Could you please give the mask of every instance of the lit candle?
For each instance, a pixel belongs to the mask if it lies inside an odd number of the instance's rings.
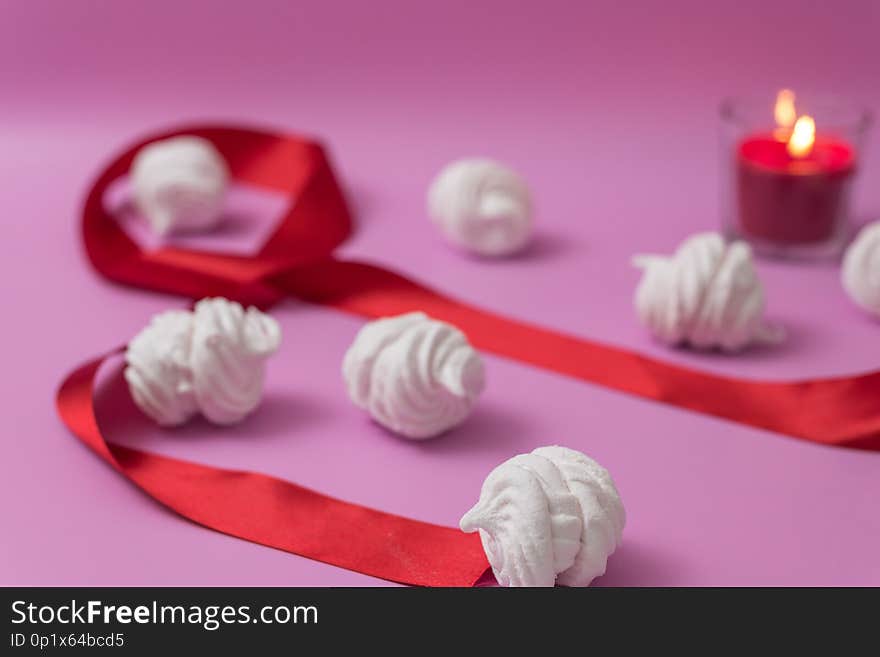
[[[786,89],[778,94],[774,113],[776,129],[746,136],[736,146],[736,193],[738,228],[744,237],[779,245],[807,245],[826,242],[833,239],[846,218],[848,188],[856,167],[856,149],[840,136],[818,132],[812,116],[797,114],[794,94]]]

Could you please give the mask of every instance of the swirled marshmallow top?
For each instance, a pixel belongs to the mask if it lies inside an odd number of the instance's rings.
[[[635,294],[635,305],[638,317],[657,339],[669,345],[687,344],[700,349],[718,348],[728,351],[736,351],[754,342],[776,343],[784,339],[781,329],[767,324],[764,319],[765,301],[764,290],[755,270],[750,247],[744,242],[728,243],[717,233],[702,233],[686,239],[672,256],[636,256],[633,261],[644,272]]]
[[[240,304],[221,298],[206,298],[197,303],[193,311],[170,311],[159,314],[129,344],[126,351],[126,368],[124,374],[135,403],[146,414],[165,427],[182,424],[199,412],[214,423],[231,424],[240,421],[257,407],[262,396],[266,359],[278,349],[281,336],[280,327],[273,318],[252,307],[245,310]]]
[[[488,159],[474,158],[455,161],[443,169],[432,182],[428,194],[428,212],[449,241],[466,249],[485,256],[500,256],[512,254],[524,248],[532,236],[533,208],[528,186],[520,176],[500,163]]]
[[[479,531],[483,546],[497,580],[502,586],[587,586],[596,577],[605,573],[607,559],[620,543],[625,522],[625,512],[620,497],[608,472],[593,460],[578,451],[558,446],[540,447],[530,453],[516,456],[496,467],[485,479],[478,503],[461,518],[460,527],[465,532]]]
[[[871,314],[880,315],[880,221],[868,225],[860,231],[856,238],[847,249],[844,255],[841,271],[841,279],[844,289],[850,298],[859,306]]]
[[[484,385],[484,371],[481,357],[470,345],[463,333],[450,324],[432,319],[420,311],[371,321],[361,329],[345,355],[342,368],[344,380],[350,397],[355,404],[369,413],[375,421],[394,432],[409,438],[420,439],[434,437],[459,424],[468,416]]]
[[[212,144],[204,139],[192,136],[181,136],[151,143],[138,152],[132,164],[131,177],[134,200],[142,214],[146,217],[155,233],[165,235],[175,232],[191,232],[211,229],[219,222],[224,205],[229,176],[227,166],[222,156]]]

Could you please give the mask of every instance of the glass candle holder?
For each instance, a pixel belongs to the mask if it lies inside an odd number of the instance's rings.
[[[849,238],[852,225],[850,200],[871,116],[867,110],[839,100],[801,98],[788,91],[781,91],[775,99],[729,99],[721,107],[722,141],[722,229],[727,238],[748,241],[758,254],[773,257],[804,259],[824,259],[837,257]]]

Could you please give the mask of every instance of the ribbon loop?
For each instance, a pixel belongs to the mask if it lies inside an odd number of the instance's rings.
[[[235,537],[391,581],[422,586],[473,586],[489,567],[478,536],[348,503],[267,475],[205,466],[107,442],[101,432],[94,408],[94,387],[98,369],[118,351],[89,362],[72,372],[61,385],[56,399],[59,415],[72,432],[105,461],[158,502],[191,521]]]

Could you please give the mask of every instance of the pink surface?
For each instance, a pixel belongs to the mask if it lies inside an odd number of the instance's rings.
[[[854,309],[841,292],[836,268],[761,263],[773,316],[792,334],[786,346],[729,357],[668,351],[652,343],[632,318],[631,295],[639,274],[628,265],[633,252],[670,250],[685,234],[718,225],[716,108],[722,95],[790,87],[840,93],[879,108],[880,8],[869,0],[830,4],[756,1],[723,4],[675,0],[666,3],[452,2],[248,2],[232,9],[210,2],[6,2],[0,27],[0,205],[4,217],[0,256],[5,306],[0,384],[4,427],[0,467],[0,584],[182,584],[373,585],[376,580],[209,532],[170,515],[109,470],[68,435],[54,414],[52,392],[71,366],[129,339],[155,311],[184,305],[183,300],[114,286],[92,274],[78,244],[78,206],[97,166],[139,133],[193,119],[230,119],[320,135],[328,142],[357,211],[358,232],[342,252],[386,263],[488,308],[699,367],[751,377],[781,378],[858,372],[880,366],[880,326]],[[285,330],[285,344],[270,368],[267,399],[259,414],[238,429],[219,430],[197,423],[179,432],[161,432],[136,419],[127,440],[173,455],[279,475],[332,494],[425,520],[454,524],[476,497],[484,475],[501,460],[541,444],[560,443],[588,452],[612,471],[629,512],[624,544],[599,583],[611,585],[880,584],[880,454],[824,448],[636,399],[497,358],[487,357],[489,387],[473,418],[458,431],[425,445],[400,441],[370,423],[346,401],[339,375],[340,357],[362,320],[290,301],[275,311]],[[517,167],[533,186],[539,209],[539,239],[525,255],[498,263],[472,259],[445,247],[424,215],[424,194],[431,176],[451,158],[474,154],[493,155]],[[880,216],[880,139],[874,131],[856,202],[862,217]],[[272,203],[244,199],[251,221],[263,226]],[[136,417],[104,399],[108,427]]]

